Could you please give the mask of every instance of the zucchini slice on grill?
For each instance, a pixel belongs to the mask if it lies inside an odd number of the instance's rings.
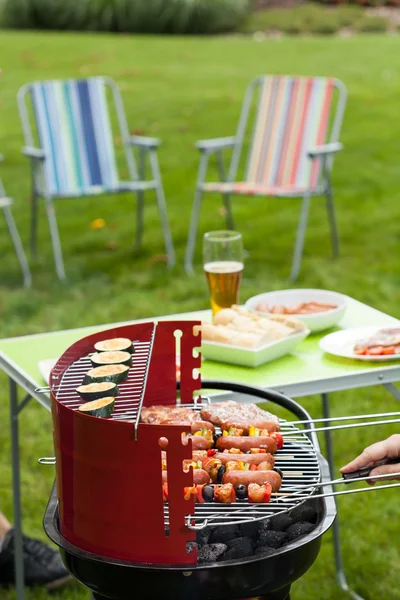
[[[105,351],[103,352],[99,352],[91,355],[90,359],[94,367],[103,366],[103,365],[120,364],[131,366],[132,362],[132,357],[129,352],[119,351],[113,351],[111,352]]]
[[[99,383],[92,383],[85,385],[81,385],[76,389],[77,393],[81,396],[84,401],[91,401],[107,397],[114,397],[118,394],[118,390],[117,385],[113,382],[101,382]]]
[[[132,341],[127,338],[114,338],[105,340],[96,343],[94,347],[97,352],[106,352],[123,351],[131,353],[133,352],[133,348]]]
[[[92,416],[96,417],[103,418],[109,417],[112,413],[114,409],[115,401],[115,397],[108,397],[97,400],[81,405],[78,410],[82,413]]]
[[[83,383],[85,384],[94,383],[108,382],[121,383],[127,379],[129,371],[129,367],[125,365],[121,364],[113,364],[111,365],[106,365],[94,368],[88,371],[85,376]]]

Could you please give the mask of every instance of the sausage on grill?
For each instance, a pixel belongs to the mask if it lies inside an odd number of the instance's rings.
[[[223,479],[223,483],[232,483],[235,488],[238,485],[243,485],[247,486],[252,483],[255,483],[259,485],[270,484],[274,493],[280,489],[282,482],[280,475],[277,472],[270,470],[265,471],[233,470],[224,474]]]
[[[213,440],[209,440],[202,436],[190,435],[186,437],[192,439],[192,450],[206,450],[210,449],[213,445]]]
[[[253,448],[265,448],[269,453],[274,454],[278,448],[276,442],[273,438],[266,436],[223,436],[217,439],[217,449],[222,450],[236,448],[242,452],[246,452]]]
[[[228,419],[221,424],[221,429],[228,431],[231,427],[243,430],[243,435],[248,435],[251,426],[261,430],[266,430],[269,432],[276,432],[280,430],[279,422],[272,421],[267,419],[258,418],[252,419],[232,418]]]
[[[206,450],[210,449],[213,445],[213,441],[209,440],[202,436],[190,435],[188,436],[182,437],[183,443],[185,446],[188,442],[186,441],[190,438],[192,441],[192,450]],[[159,444],[162,450],[166,449],[168,445],[168,440],[164,437],[160,437]]]
[[[191,428],[191,433],[195,433],[204,429],[211,430],[213,433],[215,429],[211,423],[205,421],[201,421],[189,422],[187,420],[178,418],[173,418],[162,421],[160,424],[163,425],[181,425],[186,426]]]
[[[269,464],[271,469],[275,466],[275,458],[269,453],[245,454],[240,454],[224,452],[214,454],[214,458],[217,458],[221,460],[222,464],[226,465],[225,464],[230,461],[234,461],[252,464],[259,465],[266,462]]]
[[[193,469],[193,485],[201,485],[210,483],[210,477],[208,473],[204,470],[202,469]],[[162,482],[165,483],[168,481],[167,470],[163,470],[165,471],[162,471]]]

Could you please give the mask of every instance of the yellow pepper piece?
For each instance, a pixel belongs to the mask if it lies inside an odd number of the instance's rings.
[[[224,436],[228,436],[228,434],[229,436],[228,431],[224,430],[222,435]]]
[[[255,430],[256,432],[256,428],[254,426],[250,426],[249,429],[249,436],[254,436],[256,435]]]

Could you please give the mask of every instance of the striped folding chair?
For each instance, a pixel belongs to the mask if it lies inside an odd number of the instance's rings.
[[[0,180],[0,209],[3,211],[6,222],[11,238],[22,272],[24,284],[25,287],[30,287],[32,282],[31,273],[16,225],[12,213],[11,207],[13,203],[11,198],[7,197],[2,181]],[[0,154],[0,162],[4,159]]]
[[[199,141],[196,145],[201,154],[184,267],[188,273],[193,272],[193,260],[202,198],[205,192],[221,193],[225,209],[227,229],[235,229],[229,200],[231,195],[303,198],[290,279],[295,280],[299,274],[311,197],[325,195],[334,255],[338,255],[339,243],[335,219],[331,177],[333,155],[343,148],[338,140],[347,99],[347,92],[344,84],[336,79],[276,76],[263,76],[252,82],[246,93],[238,126],[236,136]],[[247,130],[251,124],[253,100],[257,100],[244,180],[236,181]],[[209,158],[213,153],[216,157],[220,182],[208,183],[206,179]],[[234,149],[227,178],[222,153],[228,148]]]
[[[65,273],[60,240],[53,201],[58,198],[90,196],[109,193],[134,192],[137,196],[137,225],[135,247],[139,247],[142,239],[143,225],[144,191],[155,190],[169,267],[175,263],[175,255],[168,221],[165,197],[158,164],[157,151],[160,141],[154,138],[130,135],[121,95],[117,86],[111,79],[104,77],[95,77],[84,80],[74,80],[35,82],[24,85],[18,92],[18,103],[26,145],[22,152],[31,159],[33,188],[31,223],[31,252],[36,255],[37,219],[38,201],[42,197],[46,208],[52,242],[57,275],[61,279],[65,279]],[[119,177],[111,123],[107,100],[107,90],[111,90],[129,178],[125,182]],[[145,173],[147,156],[149,160],[151,178],[146,180]],[[28,106],[33,109],[34,128],[29,117]],[[138,159],[137,163],[132,148],[137,148]]]

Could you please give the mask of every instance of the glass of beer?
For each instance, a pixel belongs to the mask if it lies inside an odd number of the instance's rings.
[[[243,268],[243,242],[241,233],[231,231],[216,231],[205,233],[203,243],[203,259],[204,269],[209,287],[211,304],[213,315],[215,315],[223,308],[229,308],[234,304],[238,304],[239,295],[239,291]]]

